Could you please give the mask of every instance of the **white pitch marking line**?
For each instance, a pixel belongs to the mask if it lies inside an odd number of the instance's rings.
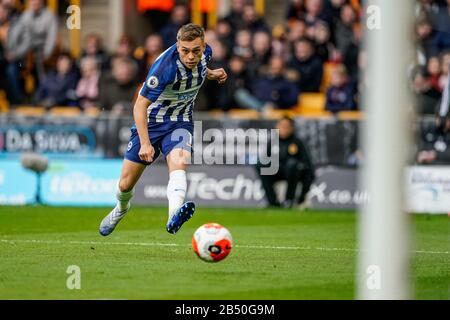
[[[1,243],[15,244],[16,243],[25,243],[48,244],[66,244],[89,245],[114,245],[137,246],[149,246],[172,247],[186,247],[189,245],[183,245],[172,243],[163,243],[125,242],[110,242],[88,241],[72,241],[44,240],[24,240],[20,239],[16,240],[6,239],[0,239]],[[235,248],[260,249],[283,250],[305,250],[328,251],[339,251],[358,252],[358,249],[344,248],[335,248],[313,247],[282,246],[274,246],[240,245],[236,245]],[[449,254],[449,251],[425,251],[412,251],[413,253],[436,254]]]

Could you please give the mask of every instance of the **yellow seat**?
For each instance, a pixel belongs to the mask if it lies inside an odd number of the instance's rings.
[[[10,108],[9,102],[6,98],[6,93],[4,91],[0,91],[0,113],[5,113],[9,111],[9,106]]]
[[[325,109],[326,98],[325,94],[321,93],[304,93],[299,95],[298,100],[298,106],[295,108],[302,112],[307,111],[321,111]]]
[[[264,117],[268,119],[278,120],[286,116],[291,118],[295,116],[296,114],[297,113],[293,110],[283,110],[275,109],[271,109],[264,112]]]
[[[215,109],[216,110],[212,110],[208,111],[208,116],[211,118],[215,119],[219,119],[223,117],[224,116],[224,112],[223,110]]]
[[[326,96],[322,93],[304,93],[299,95],[298,106],[294,109],[297,115],[304,117],[327,117],[331,116],[331,113],[325,110]]]
[[[85,114],[88,116],[92,117],[96,117],[100,114],[100,110],[97,108],[88,108],[84,111],[84,115]]]
[[[255,110],[239,109],[230,109],[227,114],[230,118],[241,119],[256,119],[260,118],[260,116],[259,112]]]
[[[46,113],[46,109],[42,107],[36,106],[19,106],[14,109],[14,113],[19,115],[26,116],[41,116],[45,114]]]
[[[305,110],[307,111],[302,111],[297,113],[298,116],[305,118],[327,118],[332,117],[332,113],[329,112],[324,110],[318,110],[314,111],[310,110]]]
[[[52,115],[59,116],[64,116],[70,117],[75,116],[79,116],[81,113],[80,109],[77,107],[69,107],[61,106],[52,107],[49,113]]]

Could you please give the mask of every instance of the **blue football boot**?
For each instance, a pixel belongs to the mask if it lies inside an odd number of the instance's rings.
[[[172,234],[176,234],[183,224],[190,219],[193,215],[195,211],[195,204],[192,202],[186,202],[186,203],[182,205],[172,217],[171,217],[166,226],[166,230],[170,233]]]

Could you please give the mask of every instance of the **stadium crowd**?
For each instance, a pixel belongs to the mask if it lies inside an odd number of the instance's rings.
[[[261,110],[268,108],[289,109],[296,105],[300,94],[308,92],[322,93],[326,98],[325,109],[332,112],[359,109],[359,94],[368,84],[360,77],[367,62],[366,54],[361,48],[364,18],[362,8],[359,0],[287,0],[285,23],[269,26],[263,17],[258,16],[253,3],[245,0],[231,0],[231,11],[227,16],[219,18],[215,28],[206,30],[206,40],[214,52],[211,68],[224,67],[229,75],[229,80],[224,87],[209,81],[202,90],[203,102],[195,107],[200,110],[242,108]],[[58,46],[58,19],[45,5],[45,0],[30,0],[28,9],[24,10],[19,0],[0,0],[0,91],[5,91],[7,100],[13,105],[28,103],[49,107],[56,106],[78,106],[83,110],[96,109],[131,114],[131,103],[153,62],[166,48],[175,42],[178,28],[190,20],[188,6],[181,4],[174,6],[168,22],[154,29],[143,44],[136,44],[132,37],[124,34],[113,53],[104,50],[101,35],[91,34],[84,41],[81,57],[76,60]],[[415,13],[417,20],[415,28],[417,47],[417,55],[410,72],[411,89],[417,97],[416,103],[417,111],[424,114],[434,114],[449,76],[450,54],[450,0],[418,0]]]

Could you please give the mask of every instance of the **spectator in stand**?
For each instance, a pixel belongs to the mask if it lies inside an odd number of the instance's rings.
[[[56,71],[52,71],[46,74],[42,79],[36,94],[36,99],[37,104],[48,108],[56,106],[78,106],[75,90],[78,79],[78,74],[74,68],[74,64],[72,58],[69,53],[62,53],[57,57]]]
[[[0,57],[0,59],[6,59],[4,55],[7,47],[8,34],[9,30],[10,22],[10,11],[8,7],[0,3],[0,49],[2,54]]]
[[[81,78],[77,84],[76,93],[80,106],[84,110],[93,109],[97,109],[99,104],[98,102],[99,94],[99,82],[101,74],[101,71],[98,64],[98,60],[94,57],[88,56],[81,60]]]
[[[331,23],[331,17],[327,12],[325,9],[324,2],[323,0],[305,0],[305,13],[303,18],[305,21],[308,27],[313,26],[319,21],[324,21],[328,23]]]
[[[164,49],[166,49],[173,45],[176,41],[177,33],[181,26],[187,23],[189,19],[188,11],[186,5],[176,5],[173,10],[170,17],[170,21],[164,26],[162,28],[159,33],[163,40],[164,45]]]
[[[319,57],[315,55],[313,44],[307,39],[298,40],[294,45],[294,56],[291,60],[288,66],[291,69],[297,72],[298,82],[297,80],[298,89],[302,92],[319,92],[322,80],[323,72],[323,62]]]
[[[224,43],[218,40],[217,41],[211,42],[211,44],[210,45],[214,53],[214,54],[210,61],[211,67],[214,67],[214,69],[221,68],[226,68],[227,66],[227,59],[229,54],[228,53],[227,48]]]
[[[252,35],[259,31],[262,31],[269,32],[269,29],[265,22],[263,18],[259,17],[253,4],[248,4],[244,6],[243,12],[243,16],[244,28],[250,30],[252,34]]]
[[[226,46],[227,50],[227,52],[232,52],[233,47],[234,43],[234,39],[235,35],[232,28],[230,24],[227,20],[223,19],[219,19],[216,26],[215,30],[217,35],[218,40],[219,40]]]
[[[134,52],[136,48],[133,38],[127,35],[122,35],[120,39],[115,53],[112,58],[124,58],[129,59],[136,60],[134,56]]]
[[[291,23],[290,23],[287,37],[289,42],[293,43],[297,41],[306,37],[306,24],[304,20],[297,20]]]
[[[91,34],[87,36],[86,41],[85,47],[82,52],[81,56],[81,60],[87,57],[94,58],[97,62],[97,66],[102,70],[109,70],[110,66],[110,58],[106,52],[103,48],[102,39],[99,35],[95,34]]]
[[[219,41],[219,39],[216,31],[212,29],[207,29],[209,30],[205,30],[205,42],[209,44],[210,43],[211,43]]]
[[[351,42],[353,38],[353,27],[356,22],[357,18],[356,13],[351,5],[347,4],[342,6],[341,10],[340,19],[336,24],[334,32],[334,38],[336,43],[336,47],[341,56],[343,56]]]
[[[284,25],[282,24],[276,24],[272,29],[271,33],[272,39],[271,43],[272,55],[274,55],[283,56],[286,61],[289,57],[288,52],[287,38],[286,29]]]
[[[357,63],[357,71],[354,76],[350,74],[350,80],[356,85],[355,100],[356,105],[358,106],[362,104],[362,97],[367,94],[370,84],[369,80],[368,73],[366,72],[368,64],[368,56],[366,50],[362,50],[358,52]]]
[[[242,106],[262,112],[266,111],[273,108],[280,109],[288,109],[296,105],[299,92],[295,84],[289,81],[285,76],[285,64],[282,57],[275,56],[270,59],[269,69],[263,77],[254,79],[251,86],[251,94],[247,91],[243,89],[237,90],[235,98]]]
[[[7,8],[9,10],[10,14],[10,18],[11,22],[17,21],[19,19],[20,15],[20,13],[18,9],[18,4],[19,0],[0,0],[1,4]]]
[[[20,15],[16,7],[16,0],[4,0],[0,2],[3,9],[3,22],[1,22],[3,36],[3,57],[4,69],[0,82],[4,81],[5,83],[4,87],[6,90],[7,98],[11,104],[18,104],[22,102],[23,98],[23,92],[20,80],[20,69],[22,65],[22,60],[15,56],[11,51],[15,49],[16,44],[13,43],[14,38],[10,36],[19,19]]]
[[[442,88],[444,88],[447,80],[449,76],[450,72],[449,73],[450,67],[450,51],[445,51],[444,53],[443,51],[440,57],[441,63],[440,62],[441,68],[441,75],[439,81],[439,86]]]
[[[287,39],[286,50],[287,50],[286,61],[290,61],[292,57],[294,50],[294,44],[299,40],[306,38],[306,30],[307,32],[306,23],[302,20],[296,20],[289,23],[287,35]]]
[[[416,24],[416,34],[418,45],[418,59],[420,65],[426,65],[426,62],[430,57],[439,53],[439,51],[436,47],[435,35],[435,31],[433,30],[431,22],[427,19],[420,19]]]
[[[249,75],[251,79],[255,79],[260,77],[260,73],[262,68],[267,65],[271,56],[271,40],[270,36],[267,32],[263,31],[259,31],[254,34],[252,41],[252,47],[253,55],[251,60],[249,61],[248,68]]]
[[[241,89],[249,91],[249,85],[250,81],[248,76],[246,60],[240,56],[234,55],[229,59],[229,65],[227,69],[228,76],[228,80],[222,89],[225,93],[226,100],[222,102],[221,108],[225,111],[235,107],[241,108],[245,108],[245,106],[240,104],[235,98],[236,92]]]
[[[433,14],[438,12],[439,8],[439,6],[436,2],[436,0],[417,0],[416,3],[415,14],[417,18],[421,18],[425,16],[429,16]],[[438,0],[441,1],[441,2],[446,0]]]
[[[112,71],[110,76],[105,76],[100,80],[99,95],[99,102],[103,111],[111,111],[116,115],[121,115],[132,116],[132,103],[138,88],[139,83],[137,81],[137,65],[133,60],[125,58],[115,58],[112,63]]]
[[[243,12],[246,0],[231,0],[231,8],[230,12],[225,18],[226,21],[230,24],[232,29],[235,30],[242,29],[246,26],[244,26],[243,16]]]
[[[315,43],[315,50],[318,57],[320,57],[323,62],[326,62],[333,59],[335,55],[335,49],[333,45],[330,41],[330,31],[329,27],[327,23],[323,21],[320,21],[315,24],[313,39]]]
[[[450,132],[449,123],[446,121],[450,119],[450,75],[448,75],[445,82],[443,90],[443,94],[436,113],[437,118],[436,121],[436,127],[438,132],[441,133]]]
[[[358,78],[358,68],[359,70],[358,61],[358,57],[361,47],[361,45],[363,30],[362,26],[359,24],[353,24],[353,33],[352,38],[349,44],[344,52],[343,51],[342,61],[346,67],[349,75],[352,81],[356,83],[356,79]]]
[[[415,98],[416,112],[419,114],[435,114],[435,110],[441,96],[441,93],[433,88],[431,81],[427,77],[426,69],[421,66],[417,66],[412,73],[412,88]]]
[[[58,23],[57,18],[52,11],[46,8],[44,0],[29,0],[29,7],[20,17],[13,27],[10,34],[10,60],[20,60],[25,58],[28,53],[33,53],[38,79],[39,82],[44,75],[44,61],[50,58],[53,53],[56,43],[58,31]]]
[[[141,82],[145,81],[147,77],[149,71],[156,59],[163,51],[163,45],[162,38],[157,34],[152,34],[147,37],[145,44],[145,51],[143,57],[138,61],[139,67],[139,78]]]
[[[253,54],[251,46],[252,42],[252,36],[250,31],[246,29],[241,29],[243,30],[239,30],[236,34],[236,38],[235,45],[233,49],[233,54],[237,55],[242,57],[248,61],[250,60]]]
[[[336,66],[331,75],[330,86],[327,91],[326,110],[336,113],[347,110],[355,110],[356,108],[354,98],[355,92],[354,88],[355,88],[354,84],[350,82],[345,66],[341,64],[341,65]]]
[[[305,11],[304,4],[304,0],[290,0],[287,11],[286,12],[286,18],[289,22],[297,20],[303,18],[303,16]]]
[[[327,4],[328,8],[327,8],[332,20],[331,23],[332,30],[334,30],[334,28],[337,23],[340,19],[341,14],[341,10],[344,5],[348,3],[348,0],[331,0],[327,2]]]
[[[437,108],[435,126],[423,130],[423,144],[420,152],[418,152],[416,159],[418,164],[443,164],[448,165],[450,162],[450,77],[448,77],[445,84],[442,98]]]
[[[428,79],[435,90],[441,92],[443,88],[440,86],[441,68],[439,57],[435,56],[432,56],[428,61],[427,65],[427,69]]]
[[[6,57],[7,53],[7,44],[9,28],[9,20],[10,12],[7,7],[0,3],[0,90],[6,90],[8,93],[8,83],[6,74],[6,70],[8,62]]]
[[[431,19],[433,27],[435,31],[435,44],[438,50],[442,51],[450,49],[450,1],[448,0],[447,1],[443,0],[438,7],[436,11],[431,14]]]
[[[201,93],[205,95],[208,107],[211,108],[215,108],[224,109],[228,107],[227,104],[229,101],[226,90],[224,90],[224,86],[219,84],[215,81],[208,81],[204,83]],[[228,54],[226,46],[220,41],[215,41],[209,44],[214,54],[209,64],[209,68],[214,69],[222,68],[227,69],[227,58]]]

